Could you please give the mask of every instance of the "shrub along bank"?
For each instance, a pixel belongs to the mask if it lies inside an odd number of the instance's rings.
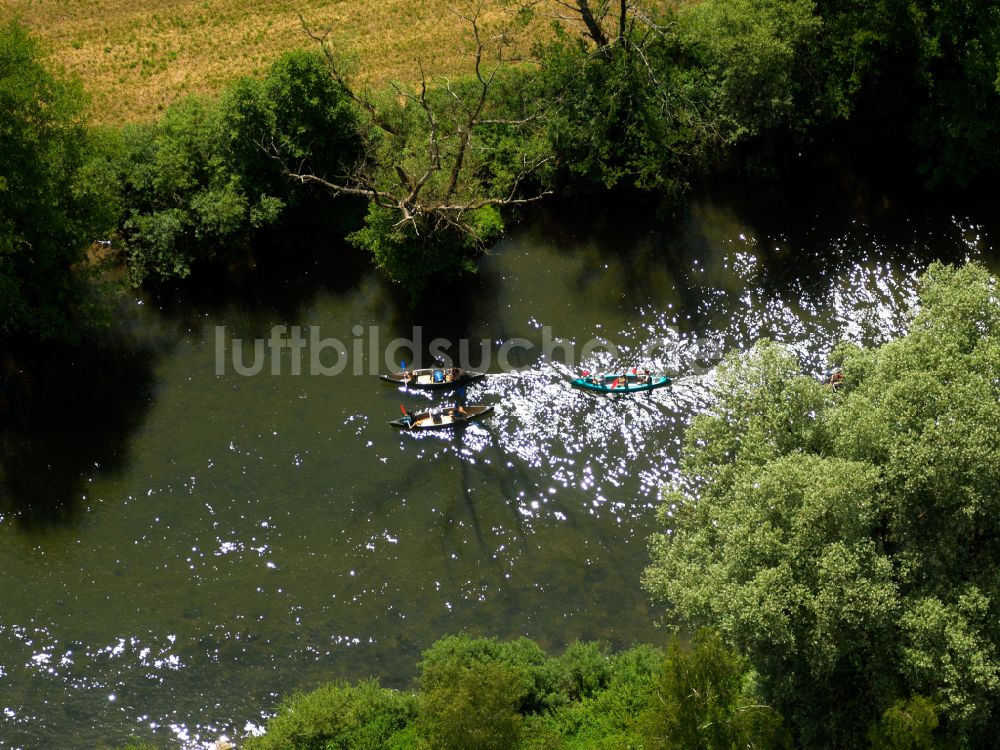
[[[929,187],[974,184],[996,173],[999,158],[1000,14],[988,3],[933,3],[927,0],[832,3],[809,0],[702,0],[698,3],[569,1],[550,35],[536,35],[545,5],[498,0],[497,8],[467,17],[470,67],[447,78],[427,78],[417,66],[410,80],[373,91],[357,85],[323,33],[302,34],[304,49],[279,58],[263,77],[235,80],[219,98],[193,97],[172,105],[158,121],[119,128],[86,128],[82,88],[49,71],[24,28],[9,22],[0,32],[0,79],[5,157],[0,169],[0,280],[3,332],[68,336],[91,320],[96,297],[84,278],[89,242],[109,238],[129,284],[153,284],[191,274],[202,263],[243,253],[267,231],[291,234],[320,217],[324,232],[363,247],[387,276],[417,295],[424,286],[475,271],[475,261],[522,206],[554,193],[640,192],[677,206],[692,180],[719,170],[763,171],[811,145],[896,157],[891,168],[919,174]],[[534,55],[521,52],[535,38]]]

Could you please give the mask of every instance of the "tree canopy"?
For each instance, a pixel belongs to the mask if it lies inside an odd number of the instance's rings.
[[[785,750],[789,737],[776,710],[760,701],[755,678],[745,659],[724,645],[718,635],[707,631],[697,634],[690,646],[674,639],[665,653],[646,644],[615,654],[605,644],[581,642],[570,644],[560,656],[548,656],[537,644],[525,638],[508,642],[462,635],[444,637],[425,650],[414,694],[386,690],[371,681],[352,686],[336,682],[284,701],[263,736],[246,738],[246,750],[342,748],[346,750],[465,750],[475,748],[502,750],[612,750],[623,747],[653,750]],[[896,725],[888,723],[882,730],[892,732]]]
[[[631,1],[589,3],[579,0],[563,3],[554,37],[537,50],[548,98],[558,103],[548,119],[549,137],[558,160],[563,187],[619,186],[660,191],[676,197],[694,175],[725,164],[735,145],[777,131],[788,137],[816,121],[821,98],[820,73],[812,59],[822,23],[811,0],[709,0],[686,4]]]
[[[429,79],[418,63],[418,83],[393,82],[375,96],[348,77],[345,63],[333,48],[329,29],[305,28],[324,53],[329,76],[354,103],[358,119],[358,135],[365,145],[363,157],[351,171],[329,171],[309,159],[286,167],[291,177],[306,184],[322,185],[336,195],[360,196],[370,201],[365,226],[347,239],[370,252],[376,264],[394,281],[404,283],[415,297],[433,279],[445,279],[474,270],[474,259],[501,235],[504,226],[500,208],[533,202],[549,192],[540,186],[538,174],[551,158],[541,128],[545,103],[528,68],[511,52],[512,36],[518,27],[518,16],[509,14],[499,26],[489,28],[482,18],[483,2],[469,2],[458,12],[468,26],[469,69],[458,76]]]
[[[762,677],[764,691],[791,722],[801,744],[811,747],[856,747],[864,745],[866,728],[900,701],[928,699],[941,718],[939,733],[975,743],[988,737],[1000,699],[1000,490],[1000,302],[995,279],[975,263],[957,268],[934,264],[920,280],[920,306],[907,336],[874,349],[842,344],[832,355],[845,377],[837,390],[799,372],[794,357],[777,345],[763,341],[747,354],[732,354],[719,369],[714,405],[691,425],[683,457],[684,482],[667,495],[659,516],[666,529],[652,539],[653,560],[644,577],[648,591],[669,604],[669,622],[687,627],[713,624],[730,644],[745,652]]]
[[[1000,8],[987,0],[942,3],[929,0],[818,0],[817,7],[826,27],[819,59],[825,72],[827,95],[850,116],[856,128],[883,143],[908,145],[929,185],[963,185],[1000,166],[999,130],[1000,111]]]
[[[307,191],[293,189],[279,159],[299,162],[306,159],[324,170],[346,171],[359,158],[360,145],[355,133],[355,113],[340,86],[328,76],[321,54],[296,50],[277,59],[263,79],[245,78],[235,81],[219,100],[188,97],[169,107],[159,121],[125,127],[117,162],[124,214],[121,230],[131,282],[187,276],[196,261],[247,246],[259,229],[298,217],[293,209],[311,205]]]
[[[92,300],[85,282],[73,268],[83,260],[85,246],[114,223],[102,184],[105,175],[98,160],[94,160],[93,143],[83,119],[85,100],[79,82],[57,75],[45,64],[42,52],[23,27],[13,22],[0,27],[0,167],[0,333],[27,332],[47,337],[65,334],[86,319],[86,309]]]

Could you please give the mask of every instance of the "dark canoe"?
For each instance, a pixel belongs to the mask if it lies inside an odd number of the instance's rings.
[[[460,368],[425,368],[393,373],[379,376],[384,381],[408,388],[427,390],[440,390],[451,389],[470,384],[484,377],[485,373],[480,372],[466,371]]]
[[[651,376],[649,382],[643,382],[643,376],[636,374],[605,374],[597,376],[578,378],[571,381],[574,386],[601,393],[629,393],[654,390],[671,384],[671,378],[664,376]]]
[[[394,426],[402,429],[415,430],[439,429],[462,425],[474,420],[482,418],[492,413],[494,407],[490,405],[472,405],[463,407],[460,412],[458,407],[446,407],[441,409],[418,412],[409,417],[405,417],[389,422]]]

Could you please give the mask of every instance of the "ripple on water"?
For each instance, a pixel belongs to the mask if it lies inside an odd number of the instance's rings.
[[[506,279],[468,318],[486,321],[482,335],[494,341],[523,336],[537,342],[547,326],[579,346],[600,336],[614,344],[615,353],[595,349],[582,363],[536,359],[469,389],[469,400],[496,404],[494,417],[458,430],[403,435],[385,426],[404,397],[428,404],[435,396],[402,394],[359,378],[272,380],[249,387],[215,379],[200,341],[179,344],[164,362],[156,407],[134,442],[131,463],[120,476],[87,483],[93,507],[71,543],[54,536],[40,554],[15,543],[0,545],[10,595],[0,616],[0,680],[12,688],[0,698],[0,748],[37,745],[81,731],[80,748],[137,732],[170,737],[183,748],[201,747],[223,735],[256,732],[278,696],[332,678],[379,674],[392,685],[404,686],[420,651],[438,636],[459,630],[508,636],[527,634],[557,649],[566,638],[655,639],[648,606],[637,582],[660,488],[675,480],[683,430],[709,404],[715,366],[723,352],[744,350],[766,335],[795,350],[807,372],[819,374],[838,339],[877,344],[904,331],[916,300],[916,276],[931,257],[976,257],[984,244],[982,226],[957,218],[926,233],[915,228],[896,243],[859,222],[825,238],[817,229],[801,247],[788,237],[759,237],[751,226],[715,212],[687,248],[647,237],[634,252],[587,241],[566,249],[517,233],[488,260],[483,275]],[[676,376],[672,387],[630,397],[597,396],[568,386],[578,364],[594,371],[644,365]],[[349,328],[366,300],[329,295],[314,303],[323,323]],[[15,536],[11,523],[0,518],[0,532]]]

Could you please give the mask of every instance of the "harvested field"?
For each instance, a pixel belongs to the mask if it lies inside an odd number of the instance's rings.
[[[139,3],[122,0],[6,0],[0,13],[4,21],[18,17],[42,43],[54,64],[81,78],[92,99],[94,123],[113,123],[151,119],[175,100],[190,93],[214,93],[237,76],[262,74],[283,51],[316,44],[303,32],[299,14],[311,25],[331,27],[330,39],[352,59],[361,77],[373,83],[415,79],[418,60],[430,75],[468,71],[468,24],[457,13],[470,11],[460,0],[296,0],[149,0]],[[500,23],[505,14],[497,4],[487,5],[482,16],[485,25]],[[546,26],[540,20],[531,34]]]

